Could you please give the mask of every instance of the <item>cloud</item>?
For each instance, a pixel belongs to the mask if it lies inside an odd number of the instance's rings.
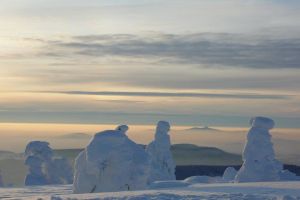
[[[237,34],[223,34],[208,33],[204,34],[190,34],[184,35],[162,34],[151,34],[147,36],[132,35],[128,34],[94,35],[77,36],[64,40],[48,41],[46,49],[50,49],[40,53],[42,55],[51,57],[70,56],[76,57],[80,56],[98,58],[109,58],[113,60],[126,59],[128,63],[138,60],[146,63],[167,64],[175,64],[203,66],[210,68],[214,68],[218,67],[264,69],[283,69],[287,68],[300,69],[300,38],[270,38],[262,36],[253,36]]]
[[[129,96],[150,97],[191,97],[206,98],[210,98],[243,99],[286,99],[290,97],[291,96],[285,95],[276,95],[272,94],[268,95],[251,93],[247,94],[245,93],[237,94],[239,93],[233,94],[229,93],[227,94],[213,93],[209,93],[177,92],[125,92],[117,91],[119,92],[113,91],[45,91],[45,93],[56,93],[74,95],[85,95],[106,96]]]

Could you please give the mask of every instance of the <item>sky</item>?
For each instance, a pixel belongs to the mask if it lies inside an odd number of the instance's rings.
[[[161,119],[170,121],[172,125],[208,126],[248,126],[249,119],[254,116],[266,116],[275,119],[278,128],[300,128],[300,2],[295,0],[200,0],[85,0],[0,0],[0,123],[62,123],[95,124],[154,124]]]

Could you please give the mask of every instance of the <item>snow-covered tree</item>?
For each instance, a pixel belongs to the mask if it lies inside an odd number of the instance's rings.
[[[171,148],[171,146],[170,137],[168,133],[170,129],[170,125],[168,122],[164,121],[159,121],[157,125],[154,142],[153,140],[148,146],[147,145],[146,152],[150,155],[151,163],[151,174],[149,178],[149,183],[156,181],[165,180],[174,180],[176,179],[175,174],[175,166],[170,148]]]
[[[25,153],[26,158],[25,163],[28,167],[29,171],[25,179],[25,185],[29,186],[30,185],[37,185],[58,184],[67,184],[72,182],[72,169],[66,159],[60,158],[54,158],[52,149],[49,146],[49,142],[39,141],[32,141],[26,146]]]
[[[276,181],[280,180],[280,173],[283,168],[282,164],[277,160],[275,159],[275,155],[272,142],[271,141],[271,136],[269,130],[273,128],[275,124],[273,120],[268,118],[262,117],[256,117],[252,119],[251,118],[250,123],[252,126],[247,136],[247,142],[244,149],[243,156],[243,164],[240,170],[239,170],[235,179],[236,182],[248,182],[271,181]]]
[[[90,193],[99,192],[120,191],[144,189],[147,187],[147,182],[149,175],[149,158],[143,148],[132,141],[125,134],[128,129],[127,125],[117,126],[116,130],[109,130],[97,133],[95,135],[86,148],[77,156],[75,163],[75,174],[73,186],[73,193]]]

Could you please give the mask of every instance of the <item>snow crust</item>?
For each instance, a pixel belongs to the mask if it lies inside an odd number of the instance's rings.
[[[52,149],[49,146],[49,142],[39,141],[32,141],[26,146],[25,153],[25,163],[28,167],[28,173],[25,178],[25,186],[37,185],[60,184],[70,184],[73,180],[72,173],[72,169],[70,165],[66,159],[62,158],[54,158]]]
[[[50,200],[48,199],[57,200],[82,200],[80,199],[89,200],[147,200],[159,200],[164,199],[183,200],[199,200],[203,199],[216,200],[222,200],[226,199],[239,200],[295,200],[300,198],[300,182],[259,182],[255,183],[227,183],[205,184],[192,184],[180,187],[169,187],[138,191],[109,192],[107,193],[79,194],[72,194],[72,185],[50,186],[37,186],[21,188],[0,188],[0,198],[13,199],[39,199]]]

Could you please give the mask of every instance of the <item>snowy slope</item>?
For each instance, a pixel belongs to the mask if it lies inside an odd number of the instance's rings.
[[[95,199],[104,200],[138,200],[143,199],[147,200],[168,199],[180,200],[187,199],[191,200],[206,199],[214,200],[217,199],[232,199],[236,200],[240,199],[255,200],[260,200],[264,199],[269,200],[279,200],[283,199],[287,200],[300,199],[300,182],[263,182],[259,183],[240,183],[234,184],[232,183],[211,184],[195,184],[187,186],[173,187],[178,184],[171,184],[173,183],[165,184],[165,189],[148,190],[144,191],[124,192],[103,193],[93,194],[84,194],[78,195],[71,194],[71,186],[54,186],[18,188],[6,189],[0,189],[0,198],[15,199],[36,199],[40,198],[45,199],[62,200],[67,199],[90,199],[97,200]]]

